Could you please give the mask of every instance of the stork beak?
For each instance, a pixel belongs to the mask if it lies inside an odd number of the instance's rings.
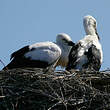
[[[65,40],[66,39],[63,39],[66,44],[67,42],[68,46],[74,46],[76,44],[74,42]]]
[[[98,34],[97,29],[95,27],[95,31],[98,38],[100,41],[100,38]]]
[[[71,46],[75,46],[75,43],[71,41],[68,41],[68,45]]]

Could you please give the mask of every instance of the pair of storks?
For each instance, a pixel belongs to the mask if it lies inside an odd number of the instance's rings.
[[[57,35],[56,39],[56,43],[50,42],[42,42],[26,46],[13,53],[12,53],[11,57],[12,61],[5,67],[2,69],[7,69],[20,68],[29,67],[46,68],[50,68],[50,67],[54,68],[57,66],[65,67],[67,71],[68,70],[74,69],[83,70],[92,70],[99,71],[100,68],[102,63],[103,57],[102,48],[99,40],[100,40],[96,27],[97,27],[96,21],[94,17],[87,15],[89,16],[85,16],[83,20],[84,27],[86,34],[86,36],[82,39],[80,40],[76,43],[72,42],[71,38],[67,34],[63,33]]]

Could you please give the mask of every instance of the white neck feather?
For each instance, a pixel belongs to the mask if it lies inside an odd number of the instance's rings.
[[[93,26],[89,25],[90,26],[84,26],[84,28],[87,36],[88,35],[97,35],[96,32],[95,28]]]

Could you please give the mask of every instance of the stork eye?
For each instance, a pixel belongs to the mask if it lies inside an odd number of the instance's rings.
[[[68,44],[68,42],[65,38],[61,39],[66,43]]]
[[[68,41],[64,38],[61,40],[64,40],[66,42]]]

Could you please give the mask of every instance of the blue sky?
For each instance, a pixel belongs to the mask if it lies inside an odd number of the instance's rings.
[[[85,33],[83,27],[83,17],[86,15],[91,15],[95,17],[97,21],[97,24],[98,32],[101,38],[101,43],[103,48],[104,56],[104,60],[102,66],[102,70],[110,67],[110,49],[109,51],[110,45],[110,13],[110,1],[108,0],[0,0],[0,58],[5,64],[5,65],[9,63],[10,61],[10,54],[15,51],[26,45],[32,44],[37,42],[46,41],[55,41],[56,39],[56,35],[63,32],[69,34],[74,42],[76,42],[82,38],[84,37]],[[0,62],[0,70],[3,66]]]

